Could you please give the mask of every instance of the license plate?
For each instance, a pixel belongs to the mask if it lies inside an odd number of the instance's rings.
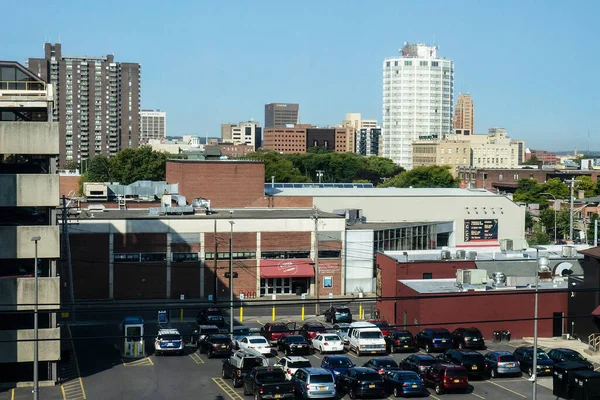
[[[472,370],[477,370],[478,368],[475,364],[473,367],[472,365]]]
[[[506,364],[508,365],[506,366],[511,368],[515,366],[515,364],[514,363],[513,363]]]
[[[413,388],[417,388],[418,386],[413,384],[412,387]]]
[[[458,383],[461,381],[459,379],[455,379],[454,382],[454,383]]]
[[[174,346],[173,343],[167,343],[167,347],[173,347]]]
[[[551,372],[550,369],[546,369],[545,372],[547,373]]]
[[[225,345],[221,345],[221,348],[225,348],[228,346]]]
[[[375,388],[375,386],[376,385],[373,384],[369,385],[369,388]]]
[[[324,386],[320,386],[319,385],[318,390],[326,390],[326,387]]]
[[[372,354],[376,354],[376,351],[371,351]]]
[[[275,393],[274,398],[279,398],[282,396],[280,394],[276,394]]]
[[[443,340],[440,342],[445,343],[446,343],[446,340]]]
[[[409,346],[408,345],[404,345],[404,348],[409,348]]]

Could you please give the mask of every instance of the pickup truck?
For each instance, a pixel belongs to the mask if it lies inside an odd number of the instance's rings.
[[[275,367],[256,367],[246,376],[243,382],[243,392],[245,396],[252,395],[257,399],[271,400],[272,399],[295,399],[294,387],[292,383],[286,380],[284,372],[282,369]]]
[[[234,353],[227,359],[223,360],[222,373],[222,378],[225,379],[231,378],[234,387],[238,388],[242,386],[244,379],[255,367],[264,366],[268,366],[268,360],[261,354],[259,352],[252,349],[242,349],[244,350],[239,350]]]
[[[275,345],[280,338],[287,336],[293,335],[295,331],[296,325],[294,322],[286,324],[282,323],[267,323],[260,328],[260,334],[268,340],[271,344]]]

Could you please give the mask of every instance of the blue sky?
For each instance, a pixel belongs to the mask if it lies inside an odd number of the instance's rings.
[[[236,122],[253,118],[263,123],[265,102],[296,102],[300,104],[301,122],[319,125],[333,125],[341,122],[347,112],[362,112],[363,118],[381,120],[381,69],[383,58],[396,55],[403,42],[436,42],[440,47],[438,54],[455,61],[455,95],[462,91],[471,92],[475,103],[475,131],[483,134],[492,126],[506,127],[512,138],[524,139],[529,147],[553,150],[600,150],[599,70],[598,21],[600,2],[588,1],[425,1],[343,0],[337,1],[189,1],[179,0],[113,1],[30,0],[26,2],[9,2],[2,5],[4,39],[1,58],[23,62],[30,57],[42,57],[44,41],[61,42],[64,55],[104,55],[113,52],[117,61],[139,62],[142,66],[142,107],[167,111],[169,135],[194,134],[219,136],[221,122]]]

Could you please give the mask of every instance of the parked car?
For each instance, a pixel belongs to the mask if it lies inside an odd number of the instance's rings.
[[[503,351],[499,351],[495,352],[489,352],[483,357],[485,358],[486,370],[491,378],[496,378],[502,375],[512,375],[521,376],[522,374],[520,367],[520,364],[515,355],[509,352]]]
[[[266,338],[271,344],[275,344],[283,336],[288,336],[294,334],[295,330],[295,323],[287,323],[289,324],[281,323],[267,323],[260,328],[260,334]]]
[[[368,353],[371,354],[386,354],[387,352],[385,340],[379,328],[372,324],[368,323],[353,323],[349,331],[348,348],[349,351],[354,351],[357,356]]]
[[[234,349],[238,349],[237,341],[247,336],[251,336],[251,332],[250,328],[247,327],[242,325],[237,325],[239,326],[234,326],[232,333],[232,341],[233,347]]]
[[[385,390],[385,386],[383,376],[369,368],[355,367],[347,370],[338,376],[337,383],[337,387],[340,392],[347,393],[352,400],[358,396],[376,396],[383,397]]]
[[[328,352],[344,352],[344,345],[342,340],[338,334],[332,333],[318,334],[312,341],[312,346],[315,350],[320,352],[322,354]]]
[[[348,333],[350,328],[351,323],[340,323],[338,324],[334,324],[333,327],[334,332],[338,334],[342,340],[343,341],[345,342],[348,337]]]
[[[347,369],[355,367],[355,364],[351,361],[349,357],[345,356],[324,356],[321,363],[321,368],[327,369],[335,375],[345,372]]]
[[[588,361],[585,357],[578,352],[574,350],[563,348],[556,348],[558,349],[553,349],[548,352],[550,359],[556,363],[565,362],[578,362],[584,364],[589,370],[594,370],[594,367],[592,363]]]
[[[386,335],[385,339],[388,352],[393,353],[400,351],[417,351],[418,349],[413,336],[410,331],[400,330],[395,330]]]
[[[286,356],[281,359],[277,362],[276,366],[280,368],[284,371],[285,376],[287,380],[291,380],[292,377],[296,371],[300,368],[308,368],[312,367],[311,363],[307,358],[298,356]]]
[[[485,359],[482,354],[476,351],[463,349],[450,349],[438,357],[443,363],[449,363],[462,366],[467,370],[469,377],[475,377],[482,378],[486,377],[488,373],[486,369]]]
[[[308,355],[310,352],[310,345],[303,336],[299,335],[292,335],[288,336],[282,336],[277,342],[277,349],[282,352],[286,355],[299,354]]]
[[[322,324],[318,322],[307,322],[300,328],[299,333],[300,335],[304,336],[309,343],[315,338],[318,334],[327,332],[326,327]]]
[[[393,393],[394,397],[407,396],[424,396],[428,394],[423,380],[417,373],[410,371],[393,370],[387,372],[384,376],[384,384],[387,393]]]
[[[271,348],[270,344],[264,337],[260,336],[247,336],[238,341],[238,345],[240,349],[252,349],[256,350],[262,354],[269,355],[271,354]]]
[[[293,383],[287,381],[282,370],[274,367],[256,367],[244,378],[243,385],[243,393],[245,396],[254,395],[255,399],[295,399]]]
[[[341,323],[339,322],[352,323],[352,315],[350,309],[346,306],[333,306],[329,308],[324,312],[325,321],[334,324]]]
[[[435,364],[439,361],[433,356],[426,354],[413,354],[402,360],[399,365],[401,370],[407,370],[415,372],[421,376],[423,376],[426,369]]]
[[[205,308],[201,310],[197,313],[196,321],[198,325],[214,325],[221,329],[225,327],[225,322],[224,317],[222,313],[219,309],[210,307],[209,308]]]
[[[452,338],[454,347],[458,348],[477,349],[485,349],[485,340],[478,328],[472,327],[470,328],[459,328],[455,329],[452,333]]]
[[[418,346],[424,349],[428,354],[434,351],[438,352],[442,352],[451,348],[452,348],[452,337],[448,330],[441,328],[425,328],[415,336],[415,340]]]
[[[239,350],[234,353],[227,359],[223,360],[222,372],[221,375],[223,379],[231,378],[234,387],[241,387],[245,376],[252,371],[255,367],[262,366],[268,366],[268,360],[260,353],[252,349],[246,350]]]
[[[375,369],[379,374],[384,375],[388,371],[399,369],[399,367],[395,360],[389,357],[385,357],[381,358],[373,358],[364,363],[363,367]]]
[[[386,336],[394,330],[394,328],[390,326],[388,322],[384,320],[376,319],[371,319],[366,321],[372,324],[373,324],[379,328],[384,336]]]
[[[214,325],[200,325],[197,330],[195,330],[192,336],[191,340],[191,344],[197,346],[210,335],[217,334],[221,333],[220,329]]]
[[[232,342],[228,336],[223,334],[217,334],[208,336],[205,340],[199,342],[198,350],[202,353],[206,353],[209,359],[216,355],[230,355],[233,349]]]
[[[468,377],[466,369],[464,367],[452,364],[441,364],[434,364],[426,370],[423,379],[426,386],[434,388],[435,392],[439,395],[449,391],[459,391],[466,392],[468,388]]]
[[[296,371],[292,378],[292,383],[294,387],[295,393],[303,399],[321,399],[325,398],[332,399],[336,397],[336,388],[335,379],[332,373],[322,368],[301,368]]]
[[[165,354],[175,354],[182,355],[184,352],[184,348],[183,339],[181,335],[177,329],[159,329],[158,333],[154,341],[154,354],[157,356]]]
[[[513,353],[519,362],[521,371],[526,372],[531,376],[534,374],[533,365],[533,347],[521,346],[516,349]],[[548,375],[552,375],[554,363],[545,351],[538,348],[537,351],[537,376]]]

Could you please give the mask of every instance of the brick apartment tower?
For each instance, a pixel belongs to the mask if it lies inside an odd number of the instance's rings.
[[[138,147],[140,135],[140,74],[141,66],[137,63],[115,63],[113,54],[102,57],[84,56],[62,56],[61,44],[45,43],[45,58],[29,58],[28,63],[29,70],[56,88],[56,105],[52,118],[59,123],[60,146],[59,167],[72,166],[100,154],[110,156],[115,154],[123,148]]]
[[[288,125],[294,125],[298,124],[299,108],[299,104],[285,103],[270,103],[265,105],[265,128],[284,128]]]
[[[455,107],[455,113],[453,121],[453,130],[460,130],[462,134],[467,134],[474,135],[474,107],[472,98],[470,94],[460,94],[457,103]]]

